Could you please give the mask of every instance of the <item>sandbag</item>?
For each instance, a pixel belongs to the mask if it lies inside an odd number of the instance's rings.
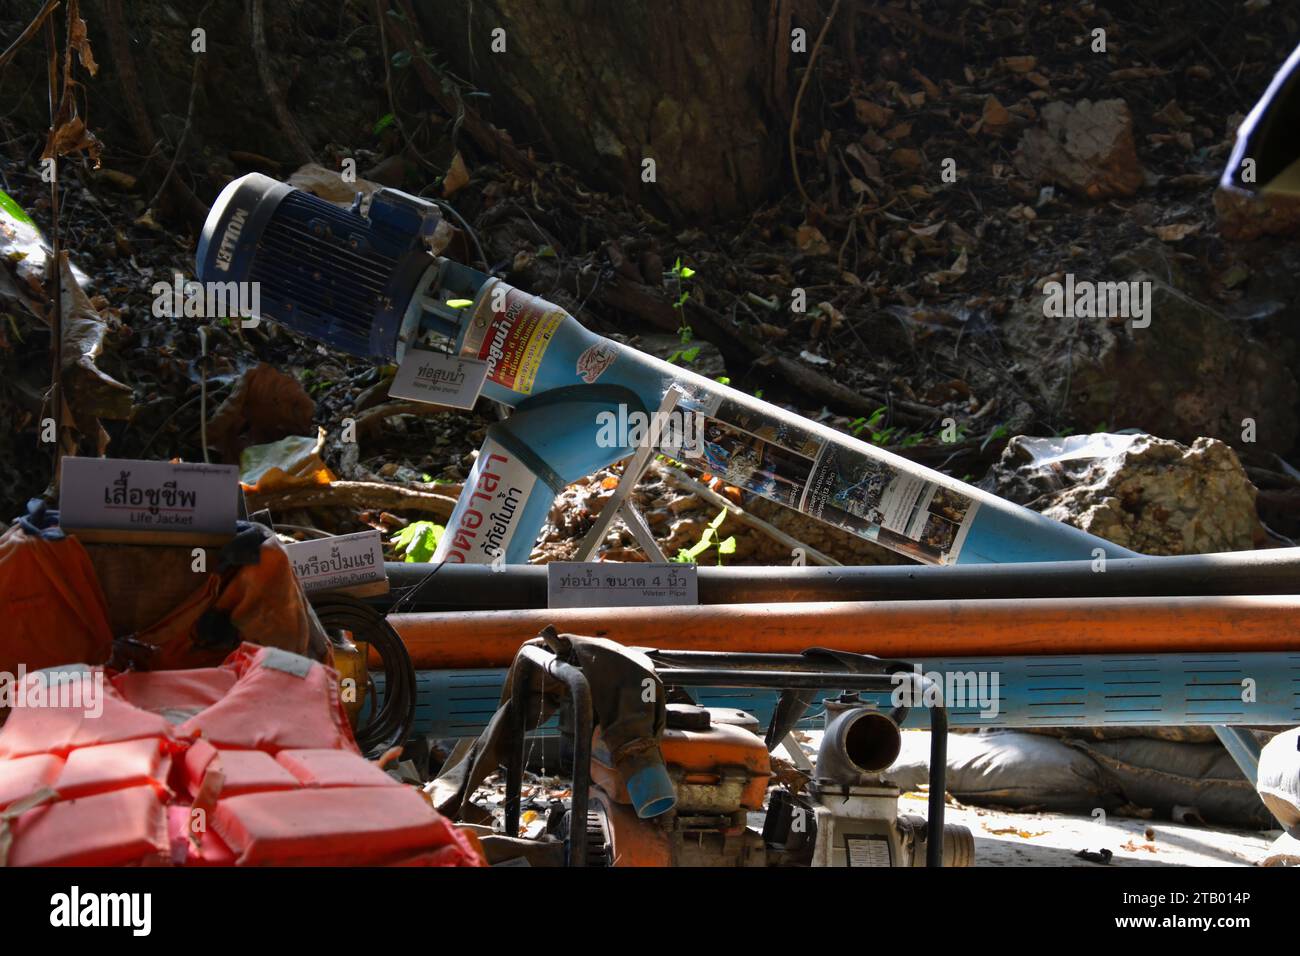
[[[1097,741],[1067,740],[1070,746],[1092,757],[1123,793],[1128,803],[1154,810],[1164,817],[1170,818],[1174,807],[1190,807],[1207,823],[1263,829],[1272,826],[1271,818],[1251,783],[1246,779],[1229,753],[1219,743],[1207,744],[1180,743],[1144,738]]]
[[[949,735],[946,790],[962,802],[979,805],[1090,813],[1095,808],[1113,810],[1124,803],[1123,793],[1094,760],[1054,738],[1015,731],[995,731],[977,734]],[[902,789],[913,790],[928,782],[930,733],[909,730],[902,735],[903,743],[899,758],[884,776]]]
[[[1256,788],[1264,804],[1289,836],[1300,840],[1300,727],[1277,735],[1263,747],[1260,757]]]
[[[1014,731],[987,731],[949,736],[946,789],[961,801],[977,805],[1087,813],[1098,807],[1110,811],[1125,805],[1152,809],[1169,818],[1175,806],[1193,808],[1205,822],[1262,829],[1270,824],[1263,803],[1221,745],[1182,743],[1137,737],[1089,741]],[[928,779],[929,732],[906,731],[899,759],[884,775],[904,789],[916,789]]]

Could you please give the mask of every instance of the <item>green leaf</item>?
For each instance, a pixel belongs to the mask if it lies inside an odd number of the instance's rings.
[[[405,562],[427,563],[432,559],[442,535],[445,531],[445,527],[429,521],[415,521],[400,531],[392,540],[392,544],[403,553]]]
[[[731,382],[730,378],[726,376],[717,376],[715,380],[717,383],[728,386],[732,383]]]
[[[687,363],[693,363],[701,351],[700,347],[692,347],[681,352],[680,354],[682,359]]]
[[[0,189],[0,211],[1,211],[21,223],[31,226],[36,225],[30,216],[7,194]]]
[[[695,274],[695,270],[688,267],[683,267],[680,271],[681,278],[685,279],[689,279]]]
[[[374,125],[372,134],[377,135],[395,122],[395,115],[390,112],[381,117]]]

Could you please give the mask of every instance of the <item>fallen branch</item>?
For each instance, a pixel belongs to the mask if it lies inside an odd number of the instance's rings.
[[[412,63],[425,91],[470,137],[483,152],[493,157],[514,173],[528,177],[536,172],[536,164],[502,132],[481,118],[477,112],[458,97],[447,92],[429,64],[420,56],[412,56]],[[378,29],[389,29],[402,48],[414,52],[414,47],[401,22],[393,17],[385,16]],[[398,0],[398,4],[406,23],[418,28],[418,18],[410,0]]]
[[[152,178],[157,175],[159,182],[164,174],[157,148],[159,141],[148,112],[143,103],[140,92],[143,88],[130,47],[130,38],[122,0],[106,0],[107,15],[104,19],[124,104],[139,147],[146,155],[145,174]],[[168,176],[166,190],[182,216],[193,226],[198,227],[207,217],[208,207],[198,198],[180,176]]]
[[[812,563],[827,566],[842,566],[840,562],[802,542],[768,522],[751,514],[722,495],[678,469],[660,462],[655,465],[668,483],[683,490],[691,491],[715,507],[725,508],[736,519],[792,549],[801,549]]]
[[[712,312],[688,300],[686,304],[692,326],[701,337],[717,345],[729,362],[737,364],[745,362],[769,371],[794,389],[830,407],[868,417],[882,405],[890,407],[894,421],[912,425],[927,424],[942,416],[940,410],[918,403],[895,398],[877,390],[852,388],[831,380],[803,363],[771,352],[757,340],[735,327],[724,327]],[[676,333],[682,324],[676,310],[656,290],[621,276],[597,282],[597,274],[567,269],[562,281],[575,283],[580,294],[594,298],[604,306],[629,313],[655,327]]]
[[[205,56],[195,56],[186,115],[185,124],[174,148],[172,158],[160,184],[146,208],[154,208],[171,180],[187,138],[191,130],[195,103],[195,96],[202,68],[206,60]],[[201,9],[196,19],[200,27],[204,16],[214,0],[211,0]]]
[[[389,402],[384,404],[372,407],[358,414],[355,419],[356,428],[359,435],[367,435],[377,430],[385,419],[399,415],[434,415],[448,412],[463,411],[451,407],[423,402]]]
[[[269,105],[296,158],[302,163],[313,163],[315,158],[310,146],[289,109],[278,82],[276,72],[270,61],[265,35],[264,16],[264,0],[250,0],[249,13],[251,24],[251,45],[258,74]]]
[[[6,67],[23,45],[34,37],[46,20],[55,10],[59,6],[60,0],[48,0],[35,17],[21,33],[0,56],[0,69]]]
[[[796,186],[804,201],[805,207],[811,207],[813,204],[804,187],[799,173],[796,146],[796,136],[800,106],[818,56],[828,30],[835,18],[842,0],[835,0],[817,37],[795,97],[789,128],[789,146],[791,167]]]
[[[398,485],[378,482],[336,481],[326,485],[316,485],[261,493],[251,492],[245,494],[249,513],[267,509],[274,512],[301,508],[344,507],[362,510],[417,511],[445,518],[449,517],[461,490],[460,485],[447,485],[450,495],[421,491]]]

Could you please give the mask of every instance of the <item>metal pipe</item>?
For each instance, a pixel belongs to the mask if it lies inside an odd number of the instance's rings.
[[[1197,651],[1179,655],[1048,655],[1025,657],[916,659],[915,666],[944,686],[949,721],[955,727],[998,729],[1036,727],[1206,726],[1285,727],[1300,725],[1300,653],[1222,654]],[[501,697],[506,669],[466,671],[422,671],[417,674],[417,731],[439,737],[473,737],[480,733]],[[764,726],[769,721],[778,699],[777,692],[701,686],[691,694],[702,705],[742,709],[753,713]],[[929,709],[918,707],[894,718],[908,730],[928,727]],[[892,704],[892,693],[864,691],[883,710]],[[843,690],[833,679],[819,689],[831,697]],[[678,663],[654,652],[651,657],[660,668]],[[1248,680],[1254,692],[1247,698],[1242,692]]]
[[[996,565],[829,567],[699,567],[700,604],[836,601],[966,599],[1266,594],[1290,594],[1300,589],[1300,547],[1203,555],[1107,559],[1103,566],[1092,561],[1062,561]],[[547,568],[536,565],[508,565],[501,568],[456,564],[430,565],[391,562],[385,565],[393,591],[370,601],[384,610],[425,611],[543,609],[547,604]]]
[[[388,619],[404,640],[417,669],[506,667],[525,640],[549,624],[567,632],[606,637],[629,646],[703,650],[734,646],[750,651],[797,653],[816,646],[893,658],[1029,655],[1300,651],[1300,597],[1255,595],[1226,597],[1048,598],[1028,600],[847,602],[656,607],[618,609],[581,609],[390,615]]]
[[[824,669],[818,672],[791,671],[690,669],[689,668],[656,668],[656,672],[666,685],[678,686],[743,687],[761,687],[822,690],[830,684],[848,690],[889,693],[897,684],[890,674],[862,674],[847,672],[829,672]]]
[[[1218,738],[1251,785],[1255,786],[1258,779],[1259,763],[1262,748],[1256,737],[1243,727],[1215,725],[1215,730]]]
[[[856,784],[863,774],[881,772],[893,765],[901,750],[901,731],[896,723],[886,714],[867,704],[857,704],[839,712],[827,725],[819,748],[816,769],[817,779],[833,783]]]

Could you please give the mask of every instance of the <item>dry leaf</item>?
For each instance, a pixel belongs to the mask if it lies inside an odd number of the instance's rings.
[[[79,16],[79,3],[75,0],[70,0],[68,11],[69,21],[69,30],[67,40],[69,52],[75,50],[81,64],[91,76],[96,76],[98,69],[98,65],[94,58],[89,39],[86,21]]]
[[[796,235],[796,245],[803,252],[809,255],[827,255],[830,251],[830,245],[820,230],[813,226],[806,224],[799,226]]]
[[[1168,242],[1176,242],[1198,233],[1203,225],[1199,223],[1192,224],[1184,223],[1180,223],[1154,227],[1150,231],[1163,241]]]
[[[921,168],[923,161],[921,154],[918,150],[910,148],[902,148],[894,151],[891,155],[892,160],[899,166],[904,169],[910,171],[915,171]]]
[[[860,122],[872,127],[879,128],[883,127],[891,121],[894,114],[894,110],[863,98],[854,98],[855,115]]]
[[[454,155],[443,182],[443,197],[449,197],[467,184],[470,178],[469,172],[459,150]]]
[[[221,405],[208,423],[208,445],[221,451],[224,461],[233,462],[239,461],[244,448],[250,445],[271,443],[290,435],[299,435],[312,432],[315,403],[295,378],[263,363],[243,374],[232,392]]]
[[[845,148],[845,153],[859,163],[868,179],[880,185],[885,184],[878,160],[857,143],[853,143]]]
[[[912,123],[905,121],[892,127],[883,134],[887,140],[897,141],[905,138],[910,135],[912,128]]]
[[[344,207],[350,207],[358,192],[369,195],[379,188],[379,184],[360,178],[345,182],[340,172],[313,163],[304,165],[294,172],[288,179],[288,184],[313,194],[328,201]]]
[[[996,97],[990,95],[985,99],[981,119],[981,129],[992,135],[998,136],[1005,132],[1013,126],[1014,121],[1012,115],[999,101]]]
[[[935,284],[942,284],[960,278],[966,274],[968,267],[968,256],[966,250],[962,249],[958,257],[949,269],[931,273],[927,277],[929,281]]]
[[[1036,67],[1036,58],[1031,55],[1001,57],[995,65],[1008,72],[1018,74],[1027,74]]]
[[[995,835],[1009,835],[1013,834],[1026,839],[1044,835],[1049,831],[1042,831],[1032,832],[1019,829],[1014,826],[1009,826],[996,829],[989,827],[986,823],[981,826],[988,832]]]

